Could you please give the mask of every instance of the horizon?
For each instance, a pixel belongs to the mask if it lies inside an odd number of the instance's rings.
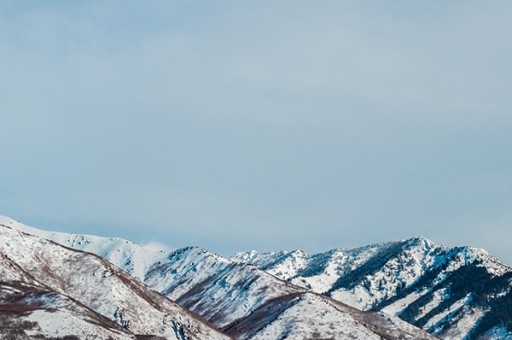
[[[171,245],[197,244],[221,255],[249,249],[305,249],[310,253],[411,238],[419,234],[446,246],[467,245],[485,249],[505,263],[512,263],[510,244],[512,237],[512,158],[507,156],[512,146],[512,109],[510,72],[512,21],[512,3],[502,0],[486,4],[476,1],[397,1],[367,2],[329,1],[319,4],[302,1],[244,3],[228,0],[214,4],[203,0],[188,2],[156,0],[152,2],[54,1],[50,3],[30,0],[0,3],[0,94],[2,131],[0,179],[0,213],[39,228],[96,235],[120,235],[139,244],[156,240]]]
[[[483,250],[506,266],[512,268],[512,265],[507,263],[484,248],[473,245],[449,245],[438,243],[427,237],[421,235],[399,240],[386,240],[376,243],[364,244],[346,248],[342,247],[338,247],[322,250],[324,251],[311,252],[301,248],[275,249],[266,250],[250,249],[243,250],[231,253],[219,253],[197,244],[191,245],[171,245],[155,240],[140,243],[124,237],[121,235],[101,235],[76,232],[77,233],[68,233],[74,235],[81,235],[106,238],[111,238],[123,240],[145,247],[155,247],[159,249],[167,249],[171,252],[181,249],[191,247],[196,247],[221,256],[227,259],[239,253],[246,253],[254,251],[258,253],[270,253],[283,251],[288,252],[302,251],[310,255],[315,255],[328,252],[334,250],[344,250],[348,251],[360,248],[370,247],[384,244],[408,241],[416,239],[422,239],[444,248],[467,247],[477,250]],[[13,220],[27,227],[36,229],[47,232],[52,232],[66,234],[66,231],[46,229],[42,229],[36,226],[26,224],[21,221],[11,217],[0,214],[0,223],[2,218]]]

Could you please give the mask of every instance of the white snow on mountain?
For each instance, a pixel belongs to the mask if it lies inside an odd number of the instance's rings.
[[[291,334],[298,336],[309,334],[314,337],[319,334],[324,335],[354,334],[362,337],[368,334],[389,334],[406,339],[431,339],[428,334],[410,325],[401,324],[373,313],[366,314],[337,303],[324,296],[316,295],[305,295],[307,290],[293,285],[251,265],[237,263],[196,247],[187,247],[170,252],[163,258],[159,253],[152,257],[142,255],[142,262],[135,251],[120,262],[116,256],[117,263],[132,263],[134,268],[145,268],[146,272],[137,274],[150,287],[175,300],[181,305],[199,314],[237,338],[247,339],[247,334],[238,334],[232,326],[236,323],[244,324],[259,324],[254,317],[265,312],[265,308],[278,309],[281,322],[268,324],[273,333],[285,334],[289,327]],[[117,255],[116,246],[133,245],[118,239],[98,238],[91,236],[69,235],[44,232],[31,229],[11,220],[6,220],[11,226],[40,235],[45,236],[69,246],[90,251],[96,251],[110,260],[109,256]],[[280,304],[281,298],[294,296],[293,301],[286,305]],[[124,307],[121,312],[125,320],[128,315]],[[108,279],[111,275],[108,271],[101,276]],[[256,338],[266,338],[265,334],[258,334]],[[136,322],[133,315],[129,315],[131,322]],[[77,279],[86,272],[78,272]],[[143,265],[137,265],[138,260]],[[309,333],[303,333],[306,328]],[[150,264],[148,258],[154,262]],[[124,267],[129,271],[130,267]]]
[[[153,242],[145,245],[140,245],[127,240],[115,237],[101,237],[92,235],[63,233],[43,230],[27,226],[13,219],[4,216],[0,216],[0,224],[6,225],[11,227],[55,242],[74,249],[90,252],[108,260],[132,276],[137,278],[143,282],[144,276],[150,266],[157,262],[166,258],[173,249],[165,245]]]
[[[336,249],[323,253],[311,255],[301,250],[261,253],[254,251],[239,253],[227,259],[197,247],[187,247],[172,251],[163,246],[155,247],[141,246],[123,239],[41,231],[7,218],[0,218],[5,224],[41,236],[70,247],[96,253],[133,275],[153,289],[206,318],[218,327],[226,328],[235,323],[250,319],[267,304],[283,296],[310,291],[326,295],[361,310],[379,310],[389,314],[387,330],[395,315],[443,338],[464,337],[483,330],[477,327],[493,321],[490,311],[500,313],[493,301],[510,298],[512,277],[512,270],[482,249],[467,247],[445,248],[421,237],[395,242],[384,243],[346,250]],[[497,277],[501,280],[497,288],[487,287],[485,292],[474,296],[469,285],[458,287],[457,281],[466,280],[474,275],[480,275],[480,279],[491,286]],[[484,334],[493,334],[504,330],[497,323],[492,331],[488,329]],[[486,307],[479,306],[475,301],[486,298]]]
[[[171,339],[202,339],[206,338],[223,339],[227,337],[216,330],[204,320],[150,289],[110,263],[93,254],[67,248],[42,238],[25,233],[0,224],[0,253],[3,257],[0,268],[3,280],[7,279],[11,286],[16,287],[17,282],[32,286],[39,291],[34,297],[30,292],[24,292],[24,299],[16,298],[17,303],[31,306],[35,304],[44,308],[55,308],[55,301],[74,301],[96,315],[95,318],[105,318],[116,323],[133,334],[143,334],[161,336]],[[59,299],[49,299],[43,294],[46,290],[58,294]],[[3,293],[5,299],[9,294],[8,290]],[[10,301],[16,296],[9,296]],[[69,317],[72,324],[74,319]]]
[[[33,338],[42,337],[76,337],[80,339],[86,339],[90,340],[99,339],[135,339],[134,335],[113,332],[99,327],[84,320],[81,315],[74,315],[65,311],[59,310],[35,310],[29,315],[24,317],[25,321],[37,323],[37,329],[27,330],[26,334]]]
[[[301,295],[295,296],[287,300],[284,298],[279,309],[273,309],[269,308],[264,318],[259,320],[254,318],[250,318],[244,322],[249,324],[245,327],[240,329],[248,331],[236,333],[238,336],[242,335],[242,338],[261,339],[350,339],[382,339],[380,335],[371,330],[348,313],[339,310],[325,299],[313,294],[308,293]],[[316,318],[311,318],[311,314],[317,316]],[[263,324],[259,327],[258,322]]]
[[[349,250],[337,249],[323,253],[310,255],[301,250],[260,253],[253,251],[235,254],[231,259],[237,262],[253,264],[278,277],[316,292],[328,295],[337,300],[362,310],[379,310],[393,315],[397,315],[439,336],[448,338],[470,336],[476,332],[481,332],[483,325],[499,322],[500,318],[488,313],[508,313],[499,309],[501,305],[510,304],[512,285],[512,269],[501,262],[482,249],[469,247],[446,248],[435,244],[429,240],[421,237],[408,240],[378,244]],[[472,282],[475,288],[469,284],[461,284],[465,281]],[[470,294],[476,291],[478,295]]]

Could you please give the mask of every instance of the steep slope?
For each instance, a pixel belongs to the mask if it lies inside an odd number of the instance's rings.
[[[236,337],[259,339],[283,339],[287,338],[304,339],[342,339],[346,338],[361,339],[381,339],[378,335],[357,321],[353,316],[348,313],[338,311],[332,304],[327,303],[325,299],[311,294],[290,294],[271,301],[245,319],[233,323],[224,329]],[[310,318],[311,314],[318,315],[318,318]]]
[[[196,247],[188,247],[176,251],[169,256],[168,261],[155,264],[146,275],[146,284],[177,302],[181,305],[203,316],[215,324],[221,327],[246,316],[270,299],[295,292],[300,289],[252,266],[240,265]]]
[[[113,321],[98,314],[65,295],[57,293],[38,281],[30,274],[17,265],[7,254],[1,253],[0,257],[0,333],[2,339],[52,338],[58,336],[78,337],[88,339],[135,339],[134,335],[124,329]],[[58,325],[59,330],[54,329]]]
[[[188,247],[176,251],[170,255],[168,262],[158,264],[151,268],[146,277],[146,283],[150,286],[175,300],[181,305],[203,316],[236,338],[261,338],[274,339],[274,336],[287,334],[291,338],[317,338],[322,334],[330,334],[336,338],[349,333],[366,338],[366,334],[378,334],[387,339],[430,339],[429,335],[405,323],[382,318],[375,313],[364,313],[334,301],[324,296],[308,294],[305,289],[292,285],[250,265],[235,263],[196,247]],[[269,310],[273,310],[275,316],[279,318],[279,322],[259,315],[269,315]],[[262,327],[272,329],[271,333],[255,332]],[[241,333],[240,328],[247,330]]]
[[[202,319],[150,289],[110,263],[93,254],[70,249],[44,239],[0,225],[0,254],[4,258],[1,269],[4,290],[2,305],[14,304],[43,307],[43,311],[35,310],[25,317],[29,320],[38,320],[40,329],[49,317],[48,328],[58,319],[58,313],[65,313],[69,318],[89,314],[91,322],[101,320],[111,322],[113,321],[132,334],[160,336],[171,339],[223,339],[227,337],[219,332]],[[28,292],[20,291],[27,297],[13,301],[13,296],[8,296],[9,288],[21,283],[37,288],[34,295],[27,295]],[[48,314],[48,309],[58,310],[54,315]],[[53,330],[60,333],[60,327]],[[70,320],[70,325],[76,323]]]
[[[104,317],[66,296],[45,288],[17,282],[1,282],[0,291],[2,295],[0,306],[0,333],[2,339],[22,339],[66,337],[73,337],[81,339],[136,339],[135,335],[120,326],[108,318]]]
[[[296,330],[292,334],[298,336],[306,334],[359,334],[384,334],[384,338],[429,339],[429,335],[414,327],[384,318],[375,313],[361,313],[353,308],[343,307],[327,297],[316,295],[307,295],[305,289],[292,285],[250,265],[236,263],[196,247],[187,247],[171,252],[167,258],[156,261],[145,273],[144,280],[147,285],[176,301],[181,305],[203,316],[217,326],[226,328],[228,333],[243,339],[257,334],[236,332],[237,327],[229,326],[239,322],[250,326],[254,316],[260,314],[265,308],[278,309],[281,322],[272,324],[273,331],[283,335],[291,327]],[[280,300],[292,296],[296,297],[284,308]],[[323,319],[328,313],[330,322],[327,327]],[[139,259],[131,258],[131,263],[136,263]],[[308,328],[308,333],[303,333],[304,326]],[[299,310],[302,318],[296,318]],[[374,328],[379,329],[379,333],[374,332]],[[256,338],[265,337],[263,333]],[[261,321],[254,326],[261,326]],[[330,328],[335,329],[334,333]]]
[[[302,251],[262,253],[253,251],[234,255],[231,259],[241,263],[250,263],[292,283],[333,298],[363,310],[383,311],[399,317],[440,337],[453,338],[488,336],[495,338],[512,337],[512,269],[503,264],[483,250],[467,247],[444,248],[424,238],[415,238],[410,240],[380,244],[349,250],[336,249],[320,254],[310,255]]]
[[[236,338],[267,339],[404,339],[418,340],[427,339],[434,339],[428,333],[420,331],[416,328],[401,321],[395,320],[376,313],[360,311],[335,301],[324,296],[311,293],[294,293],[276,298],[269,301],[256,310],[247,317],[236,321],[225,327],[224,330]]]

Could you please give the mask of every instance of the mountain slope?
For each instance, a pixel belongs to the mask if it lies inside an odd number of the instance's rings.
[[[169,253],[165,259],[161,259],[149,266],[147,272],[143,275],[145,284],[174,300],[181,305],[201,315],[217,326],[225,328],[227,333],[243,339],[253,336],[257,338],[266,337],[262,334],[234,331],[240,328],[229,326],[238,323],[249,325],[271,327],[276,334],[283,334],[292,329],[295,336],[314,336],[318,333],[327,335],[348,334],[384,334],[384,338],[423,339],[431,339],[428,334],[414,327],[382,317],[375,313],[364,313],[335,302],[324,296],[307,294],[305,289],[292,285],[250,265],[236,263],[196,247],[187,247]],[[261,314],[267,308],[279,310],[279,322],[272,322],[272,325],[254,321],[256,315]],[[296,297],[285,305],[280,302],[292,296]],[[128,259],[133,263],[139,261],[135,256]],[[328,315],[329,323],[325,324],[324,315]],[[64,237],[59,239],[65,241],[74,237]],[[304,333],[305,325],[310,333]],[[302,317],[296,318],[299,310]],[[12,225],[18,224],[14,220]],[[379,329],[378,333],[373,329]]]
[[[116,323],[130,333],[133,338],[134,334],[161,336],[166,338],[187,339],[223,339],[228,337],[219,332],[202,319],[150,289],[110,263],[93,254],[70,249],[44,239],[0,225],[0,253],[3,258],[1,269],[3,286],[2,305],[12,304],[43,307],[43,312],[33,311],[27,316],[29,320],[34,319],[34,312],[45,314],[38,319],[40,328],[46,317],[53,316],[44,311],[52,309],[70,316],[91,314],[91,320],[107,320],[112,324]],[[15,300],[9,294],[9,287],[16,287],[20,282],[38,289],[31,295],[24,291],[19,292],[26,298]],[[50,324],[56,320],[56,313]]]
[[[92,253],[106,259],[132,276],[142,281],[144,280],[144,276],[149,267],[155,263],[166,258],[173,249],[161,244],[154,244],[140,245],[127,240],[113,237],[112,238],[81,234],[75,234],[47,231],[27,226],[13,219],[4,216],[0,216],[0,224],[6,225],[18,230],[50,240],[67,247]]]
[[[74,337],[82,339],[135,339],[135,335],[120,326],[108,318],[104,317],[66,296],[42,287],[26,284],[1,282],[0,291],[2,295],[0,306],[0,333],[3,339],[53,338],[57,336],[64,337]]]
[[[283,339],[287,338],[304,339],[342,339],[346,338],[361,339],[382,339],[379,335],[364,327],[350,314],[336,309],[332,303],[328,303],[326,299],[309,293],[301,293],[282,296],[267,303],[248,317],[228,325],[224,330],[237,337],[256,339]],[[321,316],[317,318],[310,318],[311,314]]]
[[[374,245],[348,250],[337,249],[318,254],[310,255],[302,251],[261,253],[253,251],[234,255],[231,259],[241,263],[250,263],[292,283],[333,298],[363,310],[383,311],[397,316],[442,338],[463,337],[474,338],[488,335],[495,338],[506,336],[512,337],[512,269],[480,249],[465,247],[445,248],[423,238],[416,238],[408,240]]]
[[[170,255],[168,261],[154,265],[146,275],[146,283],[153,288],[174,299],[181,305],[203,316],[232,336],[241,338],[260,337],[273,339],[275,335],[287,333],[290,338],[315,338],[319,333],[337,338],[346,332],[360,335],[364,338],[363,334],[376,334],[373,330],[375,320],[379,319],[376,313],[364,313],[336,302],[324,296],[308,294],[305,289],[292,285],[250,265],[235,263],[196,247],[188,247],[176,251]],[[379,322],[378,329],[384,338],[421,339],[429,339],[428,334],[405,324],[386,319]],[[257,316],[263,314],[268,316],[268,309],[277,311],[281,323],[265,324],[270,320]],[[273,328],[272,334],[254,332],[258,327]],[[252,330],[245,332],[239,332],[239,324],[245,325],[243,328]],[[345,320],[355,320],[352,324]],[[326,315],[330,322],[326,324]],[[290,302],[287,297],[294,297]],[[301,318],[297,317],[299,309]],[[291,329],[297,330],[288,334]]]
[[[72,336],[89,339],[135,339],[134,335],[124,329],[113,321],[106,318],[67,296],[59,293],[39,282],[30,274],[17,265],[7,254],[3,253],[0,256],[0,333],[3,339],[45,338],[58,336]],[[54,328],[58,325],[58,331]]]
[[[363,312],[318,294],[302,292],[281,296],[269,301],[254,311],[247,317],[236,321],[225,327],[224,331],[236,338],[267,339],[384,339],[434,339],[428,333],[420,331],[416,328],[398,319],[392,319],[383,315],[371,312]]]
[[[170,255],[167,261],[153,266],[146,275],[146,282],[149,286],[174,300],[183,306],[203,316],[220,327],[246,316],[270,299],[302,290],[272,276],[252,266],[240,265],[196,247],[188,247],[176,251]]]

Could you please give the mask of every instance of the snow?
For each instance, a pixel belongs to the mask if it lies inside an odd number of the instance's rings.
[[[336,249],[323,253],[310,255],[301,250],[263,253],[252,251],[235,254],[229,260],[197,247],[189,247],[172,250],[161,244],[138,245],[129,241],[117,238],[105,238],[89,235],[69,234],[43,231],[29,227],[10,219],[0,217],[0,224],[7,224],[17,229],[47,238],[69,247],[94,253],[108,260],[157,291],[206,318],[220,328],[247,318],[274,299],[306,290],[328,294],[333,298],[361,310],[368,310],[400,293],[401,289],[412,286],[428,272],[443,267],[434,279],[432,286],[411,292],[381,309],[391,325],[399,325],[400,321],[396,316],[424,295],[433,294],[425,305],[420,306],[413,320],[419,320],[440,305],[448,294],[446,288],[430,289],[443,283],[451,273],[466,265],[475,263],[497,277],[512,270],[481,249],[468,247],[444,248],[422,237],[396,242],[384,243],[346,250]],[[444,311],[432,317],[424,327],[440,328],[456,311],[462,311],[444,332],[450,336],[462,336],[474,327],[482,315],[482,311],[465,305],[470,301],[459,300]],[[77,276],[91,275],[99,280],[107,280],[119,274],[113,269],[92,270],[79,268]],[[122,289],[112,286],[111,293],[113,300],[126,302],[126,296]],[[0,274],[13,279],[20,273],[0,267]],[[338,280],[354,276],[353,286],[338,284]],[[102,314],[112,316],[120,304],[115,304],[107,310],[102,310]],[[508,290],[496,292],[497,297],[507,294]],[[120,309],[127,318],[130,314],[130,310]],[[93,299],[85,291],[84,299]],[[275,329],[289,327],[283,323]],[[407,324],[403,323],[400,327],[405,328]],[[79,285],[71,279],[70,283]],[[258,270],[255,266],[266,271]],[[95,306],[96,310],[102,306]]]
[[[430,328],[434,326],[440,321],[444,318],[453,313],[454,313],[465,305],[471,297],[471,294],[468,294],[467,296],[457,301],[448,308],[433,317],[426,323],[425,328]]]
[[[146,275],[146,284],[186,307],[200,314],[210,320],[215,320],[215,324],[222,327],[240,318],[244,317],[267,301],[275,297],[295,292],[297,288],[292,288],[285,283],[264,272],[253,267],[234,263],[228,260],[197,247],[190,247],[178,250],[169,257],[168,261],[154,266]],[[189,295],[191,289],[200,290],[200,294]]]
[[[398,300],[395,302],[387,306],[381,310],[383,312],[392,315],[399,315],[404,309],[423,295],[423,294],[427,292],[425,291],[421,293],[415,292],[409,294],[403,298]]]
[[[455,339],[459,338],[464,337],[478,324],[480,320],[486,313],[480,308],[472,308],[467,306],[463,306],[466,310],[461,319],[456,322],[455,326],[451,328],[443,334],[443,338],[448,339]],[[496,339],[504,339],[502,337]]]
[[[361,287],[357,286],[352,290],[340,290],[334,291],[331,295],[332,298],[360,310],[367,310],[370,306],[372,298],[366,289]]]
[[[93,340],[98,339],[102,340],[113,339],[119,340],[130,339],[135,339],[134,335],[124,334],[99,327],[86,321],[81,318],[59,310],[49,312],[45,310],[36,310],[29,315],[26,319],[29,321],[37,322],[39,330],[33,330],[27,332],[29,336],[61,337],[72,336],[79,337],[80,339]]]
[[[318,293],[328,293],[332,298],[362,310],[369,310],[401,293],[404,288],[410,287],[427,275],[435,272],[436,276],[431,278],[432,282],[429,287],[419,287],[416,291],[412,291],[383,307],[382,311],[391,315],[400,315],[404,309],[415,303],[421,296],[432,294],[427,303],[419,308],[414,320],[419,320],[440,305],[446,298],[448,293],[442,284],[450,275],[465,266],[470,265],[485,268],[487,272],[494,276],[501,276],[512,271],[512,269],[501,262],[482,249],[469,247],[444,248],[422,237],[418,237],[400,242],[371,245],[350,250],[336,249],[328,252],[311,255],[303,252],[302,256],[305,260],[300,263],[300,269],[311,269],[304,271],[297,270],[295,277],[290,270],[283,276],[282,260],[275,261],[291,252],[280,252],[260,253],[253,251],[249,253],[240,253],[233,256],[234,259],[252,264],[294,284],[304,287]],[[447,334],[466,334],[478,321],[479,312],[475,308],[462,311],[461,321],[454,320],[447,328]],[[444,324],[452,322],[446,316],[462,307],[457,303],[452,305],[443,313],[438,313],[429,320],[425,329],[437,323]],[[492,295],[495,299],[510,293],[510,289],[506,287]],[[346,286],[337,284],[337,279],[346,277],[353,278]],[[294,262],[287,261],[286,268],[295,268]],[[392,255],[387,259],[390,250]],[[323,262],[326,258],[328,263]],[[433,289],[438,286],[442,288]]]
[[[65,246],[79,250],[90,252],[102,257],[125,271],[132,276],[142,281],[144,280],[144,275],[153,264],[166,258],[173,249],[163,244],[156,242],[152,242],[145,245],[140,245],[124,239],[114,237],[110,238],[83,234],[73,234],[58,232],[46,231],[27,226],[15,220],[4,216],[0,216],[0,224],[6,225],[18,230],[50,240]]]
[[[327,292],[338,279],[341,275],[340,266],[344,265],[348,262],[349,256],[343,251],[339,250],[335,250],[331,256],[331,260],[327,263],[326,267],[320,274],[312,276],[306,277],[298,277],[296,276],[291,278],[290,282],[294,284],[308,288],[315,292],[319,293],[323,293]],[[279,275],[275,274],[276,276],[280,277]],[[269,272],[273,273],[273,270]],[[308,262],[311,263],[311,260]]]
[[[63,247],[53,242],[0,225],[0,253],[8,257],[0,262],[2,272],[8,272],[11,263],[16,263],[17,269],[11,271],[21,273],[18,278],[28,283],[33,283],[39,287],[46,287],[63,296],[68,296],[83,305],[88,307],[91,311],[109,319],[120,321],[114,314],[121,315],[129,324],[130,331],[137,334],[152,334],[172,338],[180,338],[184,336],[204,338],[220,339],[227,338],[181,307],[146,287],[115,266],[95,255]],[[50,301],[40,300],[43,305]]]
[[[445,298],[449,296],[449,293],[447,288],[442,288],[432,293],[432,299],[431,301],[421,308],[419,313],[415,318],[417,321],[426,315],[435,308],[439,306],[443,301]]]
[[[353,316],[339,311],[324,300],[312,294],[305,294],[292,302],[292,306],[288,308],[272,322],[268,324],[261,330],[250,338],[253,339],[282,339],[286,338],[295,339],[349,339],[381,339],[381,337],[373,332],[356,320]]]
[[[135,274],[151,287],[199,314],[218,326],[223,327],[249,318],[266,306],[281,308],[277,301],[283,297],[299,294],[303,296],[292,304],[289,310],[284,310],[279,323],[264,325],[270,333],[288,334],[293,338],[307,334],[312,337],[333,335],[337,337],[355,336],[366,338],[379,337],[357,318],[367,318],[370,314],[354,314],[357,310],[341,309],[326,297],[306,293],[304,289],[291,285],[256,267],[229,260],[196,247],[188,247],[168,252],[162,257],[159,250],[156,256],[144,254],[149,248],[142,249],[140,254],[133,251],[117,258],[118,248],[141,249],[128,241],[115,238],[99,238],[89,235],[73,235],[39,231],[13,222],[9,224],[19,229],[50,238],[67,246],[96,252],[102,256],[117,263],[124,261],[132,263],[143,263],[138,267],[124,266],[124,270]],[[144,334],[149,331],[173,338],[173,333],[163,326],[177,323],[198,334],[203,334],[202,338],[209,339],[222,338],[219,334],[192,320],[175,306],[169,311],[170,306],[159,306],[168,311],[164,316],[154,311],[117,280],[122,274],[116,267],[108,266],[97,258],[88,259],[86,265],[70,268],[78,260],[69,258],[70,252],[79,258],[92,256],[56,246],[43,240],[25,234],[21,241],[22,247],[33,250],[32,256],[17,259],[29,270],[35,270],[38,266],[47,267],[54,275],[47,280],[52,287],[67,294],[121,325],[127,320],[131,331]],[[308,266],[306,253],[299,251],[280,253],[279,271],[283,275],[293,275]],[[390,323],[380,327],[391,327],[387,332],[402,334],[402,329]],[[328,266],[326,277],[339,275],[334,265]],[[167,304],[163,298],[155,300],[156,296],[150,299],[157,304]],[[344,253],[338,253],[339,261],[345,261]],[[52,248],[52,256],[46,256],[47,249]],[[263,333],[256,338],[266,338]],[[73,276],[68,274],[72,268]],[[147,290],[144,294],[152,295]],[[105,296],[98,300],[98,295]]]

